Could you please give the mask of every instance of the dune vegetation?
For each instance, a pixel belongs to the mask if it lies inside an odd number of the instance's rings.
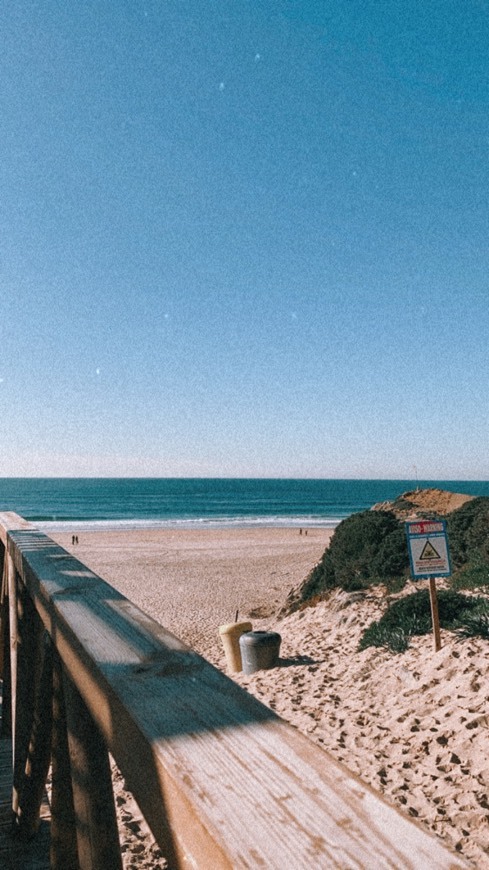
[[[383,646],[399,652],[407,648],[410,636],[431,632],[431,615],[428,591],[424,589],[407,594],[406,584],[410,577],[408,549],[405,531],[406,505],[412,508],[413,504],[405,495],[391,505],[381,505],[379,509],[363,511],[352,515],[339,524],[329,546],[320,560],[288,603],[290,611],[312,604],[326,597],[331,590],[339,588],[352,593],[380,585],[385,587],[388,607],[382,618],[365,631],[360,644],[360,649],[370,645]],[[449,588],[439,591],[440,622],[442,627],[456,631],[462,636],[480,636],[489,638],[489,559],[489,497],[472,498],[445,515],[452,566],[452,575],[447,584]],[[437,511],[432,509],[429,515],[433,518],[439,518]],[[395,594],[404,590],[401,598],[395,601]],[[426,516],[425,510],[416,515]]]

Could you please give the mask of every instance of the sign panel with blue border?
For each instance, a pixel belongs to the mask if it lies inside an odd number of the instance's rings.
[[[415,579],[450,576],[451,568],[446,528],[446,522],[442,520],[420,520],[406,523],[406,530],[412,577]]]

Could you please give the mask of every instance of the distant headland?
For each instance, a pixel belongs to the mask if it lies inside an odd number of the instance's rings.
[[[439,516],[448,515],[475,497],[467,494],[455,493],[445,490],[433,488],[418,489],[404,493],[392,501],[386,501],[374,505],[371,510],[384,511],[391,511],[400,520],[405,520],[409,518],[435,514]]]

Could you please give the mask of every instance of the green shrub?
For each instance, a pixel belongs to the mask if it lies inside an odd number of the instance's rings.
[[[374,556],[370,567],[371,575],[377,574],[381,579],[406,576],[409,563],[405,529],[403,525],[396,521],[396,526],[392,528],[380,542],[377,552]]]
[[[489,497],[478,497],[466,503],[448,516],[447,521],[447,530],[452,563],[455,568],[459,568],[468,563],[480,560],[484,563],[489,563]]]
[[[459,626],[457,630],[460,637],[468,638],[469,637],[480,637],[489,640],[489,600],[479,598],[475,600],[479,603],[469,611],[465,611],[461,616]]]
[[[454,573],[451,582],[452,589],[474,589],[489,586],[489,564],[479,561],[473,563],[469,563]]]
[[[428,634],[432,629],[431,609],[429,591],[425,589],[393,602],[378,622],[372,623],[363,633],[359,646],[361,650],[371,646],[383,646],[397,652],[403,651],[407,648],[410,636]],[[454,630],[469,625],[472,616],[479,613],[489,615],[489,604],[486,598],[469,597],[452,590],[440,590],[437,594],[440,624],[442,628]]]
[[[396,551],[400,547],[398,533],[400,526],[394,514],[388,511],[364,511],[350,516],[339,525],[329,548],[335,574],[336,584],[347,589],[354,580],[359,581],[364,585],[368,585],[368,581],[377,576],[388,576],[388,572],[384,572],[380,554],[385,551],[397,565],[402,559]],[[407,564],[407,546],[404,538],[401,547],[405,551]],[[394,534],[395,539],[391,547],[388,538]]]
[[[329,549],[327,549],[324,554],[320,562],[313,568],[300,589],[300,598],[302,602],[320,596],[329,589],[334,588],[336,584],[335,579],[334,569]]]
[[[384,583],[389,591],[400,591],[409,575],[409,562],[404,523],[398,520],[392,511],[377,511],[367,510],[350,516],[339,524],[331,541],[320,562],[311,572],[304,582],[299,593],[299,603],[323,596],[329,590],[339,586],[348,592],[363,589],[373,584]],[[479,497],[468,502],[447,517],[447,528],[452,564],[455,570],[452,582],[452,589],[473,588],[489,585],[489,497]],[[393,504],[407,508],[413,507],[409,499],[402,496]]]
[[[437,594],[440,624],[442,628],[453,629],[457,627],[467,612],[477,609],[482,599],[464,595],[453,590],[440,590]],[[429,595],[427,589],[425,594]]]
[[[352,515],[340,523],[336,530],[329,547],[325,552],[320,562],[313,570],[302,586],[301,593],[302,600],[321,594],[334,587],[340,587],[349,592],[365,588],[373,583],[385,582],[390,583],[393,578],[399,579],[407,574],[409,562],[403,525],[399,523],[394,514],[388,511],[364,511]]]
[[[391,576],[383,579],[382,581],[386,588],[388,594],[396,594],[400,592],[405,586],[408,578],[406,573],[400,576]]]
[[[403,627],[389,628],[377,622],[373,622],[365,631],[359,645],[360,651],[369,647],[384,647],[396,653],[403,652],[408,648],[409,642],[409,635]]]

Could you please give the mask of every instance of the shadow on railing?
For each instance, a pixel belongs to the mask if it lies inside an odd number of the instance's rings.
[[[112,754],[171,868],[247,868],[413,867],[463,867],[463,863],[423,830],[397,812],[349,772],[153,620],[57,544],[13,514],[0,514],[0,555],[3,566],[0,657],[4,694],[2,735],[14,738],[12,826],[18,836],[33,837],[39,825],[39,809],[50,766],[52,773],[51,867],[63,869],[108,870],[122,867],[108,752]]]

